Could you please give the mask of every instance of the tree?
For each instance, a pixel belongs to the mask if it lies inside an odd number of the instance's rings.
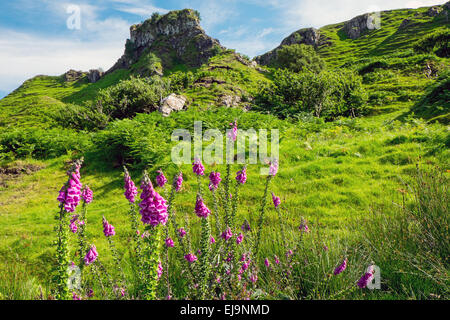
[[[288,46],[284,46],[277,51],[276,65],[280,68],[284,68],[288,69],[293,72],[297,72],[310,71],[316,73],[318,73],[324,69],[325,64],[321,57],[317,54],[313,46],[302,44],[295,44]]]

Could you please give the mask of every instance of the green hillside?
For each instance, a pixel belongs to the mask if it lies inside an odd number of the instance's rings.
[[[101,232],[102,214],[115,224],[119,238],[116,244],[121,253],[127,257],[126,248],[133,235],[129,229],[128,204],[123,197],[122,165],[128,166],[135,181],[140,178],[143,169],[147,169],[153,180],[161,167],[169,180],[180,170],[184,172],[185,186],[176,199],[176,211],[181,215],[192,216],[195,204],[192,199],[197,183],[190,165],[177,166],[170,161],[170,150],[175,143],[169,138],[174,129],[183,128],[193,131],[194,121],[202,120],[204,128],[229,129],[229,123],[236,119],[240,129],[280,129],[280,170],[270,190],[282,196],[286,227],[292,232],[296,231],[300,217],[306,219],[320,241],[329,246],[353,245],[366,260],[375,259],[383,263],[384,290],[367,292],[348,290],[339,291],[338,299],[427,299],[435,295],[448,300],[448,265],[419,271],[401,260],[393,262],[369,245],[363,220],[378,212],[382,212],[382,220],[397,217],[399,202],[412,209],[415,202],[412,191],[403,199],[405,182],[411,185],[419,163],[424,168],[438,167],[447,185],[450,166],[450,106],[448,94],[450,59],[433,49],[420,53],[415,46],[428,35],[448,31],[448,6],[443,5],[438,15],[430,17],[428,8],[381,11],[381,28],[364,32],[358,39],[350,39],[342,30],[344,23],[319,28],[322,41],[316,52],[325,62],[325,71],[338,80],[340,74],[351,74],[360,87],[363,104],[357,118],[343,113],[325,117],[315,117],[310,109],[283,116],[257,105],[264,89],[276,84],[280,70],[272,66],[262,66],[233,50],[220,47],[203,33],[199,26],[186,33],[190,44],[183,59],[177,56],[178,51],[167,44],[180,45],[168,37],[160,38],[146,48],[134,49],[134,63],[125,66],[118,63],[95,83],[90,83],[86,74],[73,81],[67,81],[65,76],[35,76],[0,101],[0,284],[0,298],[33,298],[39,295],[39,286],[50,295],[50,272],[56,261],[53,243],[58,190],[66,180],[65,172],[70,161],[83,156],[86,164],[81,171],[82,180],[94,191],[94,201],[89,208],[88,240],[96,244],[104,263],[113,264],[112,258],[107,256],[107,242]],[[237,213],[239,223],[245,219],[255,226],[264,182],[258,174],[261,164],[248,166],[249,178],[239,195],[242,203]],[[187,108],[164,117],[157,109],[160,99],[172,93],[185,96]],[[198,20],[191,10],[180,10],[131,28],[150,28],[158,23],[183,23],[184,19]],[[305,292],[293,294],[287,298],[334,298],[331,291],[320,297],[316,289],[324,283],[314,278],[319,284],[312,289],[305,283]],[[267,233],[276,231],[279,223],[276,211],[268,211],[265,229]],[[281,255],[275,243],[266,238],[261,249],[265,256]],[[174,293],[183,298],[183,285],[173,273]],[[192,218],[190,228],[200,231],[200,223]],[[276,299],[284,296],[277,291],[263,297]],[[194,232],[193,242],[198,243],[201,232]],[[226,171],[225,165],[215,165],[214,170]],[[331,256],[328,267],[335,264],[337,256]],[[399,29],[405,19],[411,19],[406,27]],[[262,281],[269,286],[272,280],[263,276]],[[350,97],[342,97],[346,104],[353,103]],[[15,283],[16,278],[24,279],[20,285]],[[204,201],[213,201],[208,193]],[[234,165],[233,170],[240,170],[240,165]],[[124,55],[130,54],[130,44]],[[436,282],[437,273],[443,278]]]

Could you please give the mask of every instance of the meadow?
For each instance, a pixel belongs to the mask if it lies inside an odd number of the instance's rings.
[[[333,45],[320,47],[317,51],[325,63],[324,77],[270,67],[251,67],[249,59],[231,50],[221,50],[200,67],[192,67],[159,57],[147,52],[128,69],[118,69],[92,84],[85,77],[68,82],[63,77],[36,76],[0,101],[0,299],[192,299],[449,299],[448,181],[450,164],[449,99],[449,60],[434,49],[420,53],[412,46],[432,32],[446,29],[442,17],[428,18],[426,8],[382,12],[384,26],[352,41],[340,32],[341,24],[320,28]],[[217,127],[223,133],[235,119],[239,129],[280,129],[279,168],[266,188],[267,178],[259,174],[265,163],[246,166],[246,183],[236,183],[235,176],[243,165],[205,164],[205,174],[198,177],[190,164],[177,166],[171,161],[170,152],[175,143],[169,138],[173,130],[183,128],[193,133],[194,121],[202,121],[204,130]],[[124,193],[124,164],[139,190],[146,170],[158,194],[168,201],[168,222],[155,228],[143,225],[137,204],[132,212]],[[60,209],[57,199],[61,186],[68,182],[67,172],[74,160],[84,158],[80,171],[82,185],[93,190],[93,201],[85,205],[81,201],[74,213],[85,216],[84,247],[80,249],[81,224],[75,234],[68,229],[70,214]],[[318,117],[298,93],[310,88],[300,85],[304,76],[325,85],[331,84],[347,95],[328,92],[323,101],[329,107]],[[185,95],[189,108],[164,117],[154,109],[161,97],[172,92]],[[72,261],[83,269],[82,288],[70,291],[61,288],[66,279],[65,267]],[[373,264],[381,271],[381,288],[372,290],[358,284]],[[222,179],[215,198],[208,187],[211,171],[220,171]],[[220,105],[220,97],[239,94],[241,103],[231,108]],[[195,205],[199,192],[210,213],[208,218],[200,217]],[[83,259],[89,244],[95,244],[98,257],[86,266]],[[398,30],[401,21],[415,13],[417,20],[412,29]],[[182,189],[172,193],[172,182],[179,172],[183,173]],[[115,235],[105,236],[103,216],[115,229]],[[162,170],[168,181],[164,187],[157,187],[158,170]],[[229,240],[221,237],[227,224],[234,235]],[[148,76],[165,65],[162,77]],[[198,260],[189,263],[184,256],[196,253]],[[274,206],[271,192],[280,197],[280,205]],[[136,230],[150,234],[147,238],[136,237]],[[187,231],[185,238],[179,239],[179,226]],[[68,252],[60,251],[65,238],[68,242]],[[167,235],[174,240],[174,247],[166,246]],[[142,256],[137,246],[153,254]],[[248,223],[251,231],[240,229]],[[123,104],[123,95],[132,102]],[[210,234],[216,243],[208,243]],[[244,240],[236,242],[241,232]]]

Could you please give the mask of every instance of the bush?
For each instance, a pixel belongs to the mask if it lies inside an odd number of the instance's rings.
[[[450,31],[447,29],[435,32],[429,35],[417,42],[414,46],[414,51],[421,53],[434,53],[440,57],[450,57],[450,52],[448,44],[450,37]]]
[[[104,114],[95,110],[90,106],[80,106],[72,104],[67,104],[64,109],[59,110],[52,116],[60,126],[65,127],[69,127],[78,130],[86,130],[91,131],[99,129],[103,129],[107,124],[109,118]]]
[[[310,71],[316,73],[318,73],[324,69],[325,63],[312,46],[303,44],[296,44],[288,46],[284,46],[277,51],[276,65],[280,68],[284,68],[288,69],[293,72],[297,72]]]
[[[149,79],[133,78],[121,81],[116,85],[100,91],[95,102],[95,108],[100,112],[111,118],[118,119],[122,119],[132,117],[136,115],[136,113],[148,113],[156,110],[161,99],[165,97],[168,93],[166,83],[158,77],[156,76]]]
[[[273,83],[264,85],[255,98],[256,109],[267,111],[280,117],[284,118],[294,116],[301,112],[311,112],[317,117],[323,116],[328,119],[332,119],[341,116],[354,116],[359,115],[363,112],[366,99],[366,95],[362,88],[361,78],[350,71],[342,70],[336,72],[324,71],[318,74],[309,72],[297,73],[293,73],[286,70],[277,70],[274,75],[274,79]]]

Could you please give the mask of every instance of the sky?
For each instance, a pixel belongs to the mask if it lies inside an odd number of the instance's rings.
[[[279,45],[282,39],[298,29],[306,27],[318,27],[348,20],[360,14],[377,11],[402,8],[415,8],[446,3],[442,0],[341,0],[337,1],[323,0],[124,0],[70,0],[66,1],[34,0],[0,1],[0,99],[16,88],[26,80],[36,75],[60,75],[70,69],[86,71],[95,68],[109,69],[123,53],[125,41],[129,36],[129,26],[143,21],[149,18],[153,12],[165,13],[171,10],[190,8],[198,10],[201,16],[201,24],[208,35],[218,39],[224,47],[232,48],[251,57],[264,53]]]

